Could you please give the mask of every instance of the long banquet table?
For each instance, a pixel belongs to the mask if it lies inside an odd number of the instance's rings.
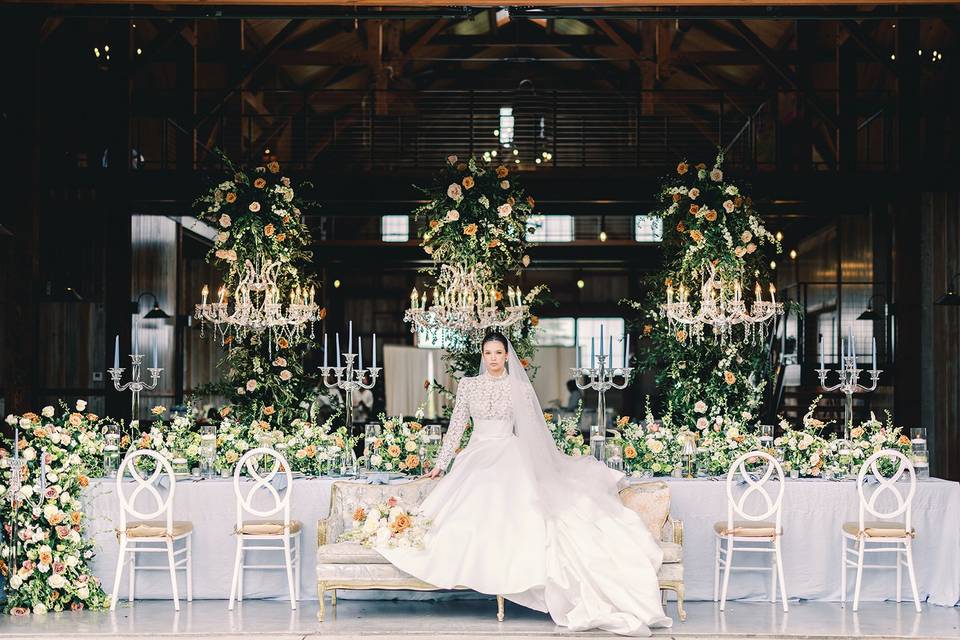
[[[857,494],[855,481],[798,480],[786,482],[784,504],[784,573],[790,598],[835,601],[840,600],[841,523],[857,519]],[[224,599],[229,596],[235,540],[232,534],[235,518],[235,502],[231,480],[217,478],[199,481],[188,479],[176,483],[174,519],[193,521],[194,598]],[[936,479],[919,481],[913,509],[913,520],[917,535],[913,549],[921,598],[940,606],[960,605],[960,484]],[[689,600],[713,599],[714,543],[713,523],[726,518],[726,483],[715,479],[667,479],[672,495],[672,516],[684,521],[684,559],[687,593]],[[301,599],[316,599],[315,571],[316,521],[328,515],[331,487],[336,478],[295,478],[292,516],[303,523]],[[118,546],[113,528],[120,511],[113,480],[95,480],[85,494],[89,519],[88,529],[98,545],[92,568],[108,589],[112,586]],[[284,572],[251,570],[245,581],[246,598],[287,598]],[[768,596],[769,573],[737,572],[730,577],[729,599],[765,600]],[[861,598],[866,601],[892,599],[895,593],[894,571],[866,570]],[[137,598],[169,598],[170,588],[167,573],[151,571],[137,575]],[[405,598],[470,597],[469,593],[361,592],[343,597],[401,597]],[[138,556],[138,564],[165,561],[163,554],[146,554],[155,558]],[[121,586],[121,598],[126,596],[126,575]],[[278,561],[276,555],[252,560]],[[909,597],[909,587],[905,579],[903,597]],[[181,598],[185,593],[181,575]]]

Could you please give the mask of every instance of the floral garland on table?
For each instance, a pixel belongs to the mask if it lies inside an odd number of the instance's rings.
[[[308,183],[294,187],[290,178],[283,175],[278,162],[273,160],[250,171],[237,168],[225,156],[221,156],[229,175],[194,203],[199,218],[217,227],[219,231],[208,260],[224,269],[224,284],[229,292],[234,290],[248,260],[255,265],[277,261],[280,265],[276,275],[279,300],[286,300],[295,289],[304,292],[311,290],[317,285],[308,271],[312,263],[311,234],[303,219],[303,210],[314,204],[300,198],[301,190],[313,186]],[[290,425],[293,419],[305,415],[301,401],[313,394],[313,384],[303,369],[303,359],[312,341],[309,334],[299,338],[278,337],[274,345],[257,334],[243,339],[227,334],[222,344],[229,348],[225,357],[226,375],[224,381],[194,390],[194,395],[224,395],[228,397],[240,422],[261,421],[273,425]],[[320,310],[321,320],[326,310]]]
[[[108,601],[97,577],[92,574],[88,564],[94,553],[92,540],[84,536],[87,518],[79,497],[93,471],[100,468],[103,443],[97,437],[101,418],[91,413],[85,413],[86,401],[79,400],[73,412],[63,405],[59,417],[52,406],[45,407],[40,415],[33,413],[6,417],[7,424],[20,429],[20,440],[16,443],[21,459],[26,462],[24,483],[17,496],[21,507],[15,512],[9,496],[11,472],[8,464],[12,447],[0,449],[0,461],[4,462],[0,476],[0,518],[3,523],[3,542],[0,546],[0,570],[7,582],[5,612],[15,615],[56,611],[107,608]],[[15,515],[21,552],[18,566],[8,566],[6,560],[10,558],[10,541]],[[40,470],[40,457],[45,450],[46,491],[43,496],[35,495],[33,484]],[[40,503],[32,507],[26,501]]]
[[[353,527],[339,536],[337,542],[357,542],[366,547],[385,546],[392,548],[411,548],[422,549],[424,545],[424,536],[432,522],[418,513],[410,511],[401,505],[398,498],[392,496],[382,503],[358,506],[352,515]]]
[[[574,414],[563,417],[558,417],[554,422],[554,415],[548,411],[543,414],[544,420],[558,449],[565,454],[578,457],[590,454],[590,445],[585,443],[584,436],[580,430],[580,424],[582,413],[582,400]]]
[[[440,448],[439,443],[431,443],[421,421],[423,412],[418,411],[416,420],[406,421],[400,416],[389,418],[384,414],[379,415],[382,427],[380,436],[373,441],[370,453],[370,467],[378,471],[398,471],[411,474],[425,473],[432,469]]]
[[[657,385],[665,391],[660,403],[662,411],[675,424],[694,430],[704,416],[733,416],[741,425],[757,421],[768,374],[764,346],[753,341],[735,344],[706,339],[692,344],[686,329],[674,329],[660,310],[666,286],[677,289],[682,284],[697,292],[706,272],[715,268],[718,279],[725,284],[765,278],[768,270],[762,250],[767,246],[779,254],[781,245],[766,228],[754,208],[752,199],[736,184],[728,180],[721,168],[723,157],[718,155],[712,169],[703,164],[692,166],[686,161],[679,163],[674,174],[665,179],[658,197],[660,208],[652,213],[663,220],[664,270],[650,279],[646,301],[624,301],[630,306],[642,312],[640,323],[641,335],[638,352],[639,368],[657,371]],[[709,413],[696,408],[705,405]]]

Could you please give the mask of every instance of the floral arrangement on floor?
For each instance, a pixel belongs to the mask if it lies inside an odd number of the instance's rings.
[[[102,440],[98,438],[100,417],[86,411],[86,401],[78,400],[73,411],[62,403],[59,415],[53,406],[45,407],[41,412],[7,417],[6,424],[19,429],[19,442],[4,443],[0,451],[0,520],[3,524],[3,542],[0,546],[0,570],[7,582],[4,611],[13,615],[40,614],[53,611],[107,608],[108,602],[98,578],[91,573],[88,563],[94,554],[92,541],[84,536],[86,517],[79,496],[89,482],[89,477],[101,469]],[[9,464],[14,446],[18,448],[20,459],[26,463],[26,478],[16,497],[19,508],[14,510],[9,494],[11,475]],[[16,521],[20,552],[16,566],[9,564],[14,521]],[[42,457],[46,472],[44,493],[40,494],[33,488],[39,481]]]
[[[580,430],[580,424],[583,408],[581,400],[574,414],[555,418],[554,414],[547,412],[543,413],[544,420],[558,449],[565,454],[577,457],[590,454],[590,445],[585,443],[584,436]]]
[[[352,515],[353,527],[338,537],[338,542],[357,542],[367,547],[384,546],[391,548],[424,548],[423,539],[431,522],[416,512],[412,512],[403,507],[397,497],[390,497],[385,502],[372,505],[358,506]]]
[[[398,471],[411,474],[421,474],[431,470],[440,447],[440,442],[431,442],[422,422],[422,411],[417,412],[416,420],[406,421],[400,416],[390,418],[380,413],[381,434],[372,444],[370,455],[370,467],[378,471]]]
[[[287,300],[293,291],[312,292],[317,285],[309,271],[312,265],[311,234],[303,218],[303,211],[314,204],[301,199],[301,192],[312,185],[305,183],[294,187],[290,178],[283,175],[279,164],[275,159],[249,170],[238,168],[221,155],[228,174],[194,203],[199,218],[219,229],[208,260],[224,269],[223,282],[228,292],[234,291],[248,260],[256,266],[271,262],[280,263],[276,275],[277,293],[280,300]],[[226,351],[222,369],[227,372],[221,382],[195,389],[192,395],[223,395],[229,399],[235,419],[245,424],[255,419],[273,425],[290,425],[295,418],[308,417],[300,402],[313,394],[314,383],[303,369],[303,358],[313,342],[310,330],[300,338],[278,337],[272,345],[264,334],[241,338],[229,334],[222,340]]]
[[[681,285],[697,293],[707,273],[715,268],[717,278],[726,285],[738,282],[770,281],[765,248],[780,252],[780,244],[766,228],[744,189],[726,176],[722,168],[723,156],[718,155],[713,166],[680,162],[673,174],[665,179],[658,197],[660,207],[651,214],[663,220],[664,268],[647,282],[648,293],[644,301],[623,301],[640,312],[638,355],[639,369],[657,371],[656,381],[663,394],[659,402],[660,413],[674,425],[695,431],[698,422],[716,416],[733,417],[742,425],[755,424],[759,417],[768,371],[764,345],[754,340],[725,342],[708,335],[701,341],[691,341],[686,329],[672,327],[660,310],[668,285],[678,290]]]

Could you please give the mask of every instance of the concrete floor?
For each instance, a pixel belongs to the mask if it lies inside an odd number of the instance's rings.
[[[592,638],[616,637],[602,632],[571,633],[553,624],[548,616],[507,602],[505,622],[497,623],[494,602],[481,600],[439,601],[340,600],[335,610],[328,607],[325,623],[316,622],[317,602],[305,602],[293,613],[285,601],[246,601],[229,613],[225,601],[182,602],[180,614],[174,612],[170,601],[121,602],[115,612],[62,613],[22,618],[0,617],[0,635],[6,640],[25,638],[128,638],[161,637],[230,639],[256,636],[282,640],[427,637],[462,640],[494,636],[502,640],[536,637],[586,636]],[[672,629],[656,631],[655,636],[697,639],[732,637],[826,639],[855,637],[944,639],[960,637],[960,609],[924,605],[922,614],[916,614],[909,603],[864,603],[857,614],[834,603],[809,602],[792,603],[789,615],[770,603],[730,602],[722,614],[714,602],[689,602],[687,622],[676,621]],[[676,614],[670,602],[667,615]]]

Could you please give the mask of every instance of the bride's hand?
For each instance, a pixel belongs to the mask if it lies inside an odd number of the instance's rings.
[[[443,473],[440,467],[435,467],[428,473],[424,474],[424,477],[431,478],[439,477]]]

